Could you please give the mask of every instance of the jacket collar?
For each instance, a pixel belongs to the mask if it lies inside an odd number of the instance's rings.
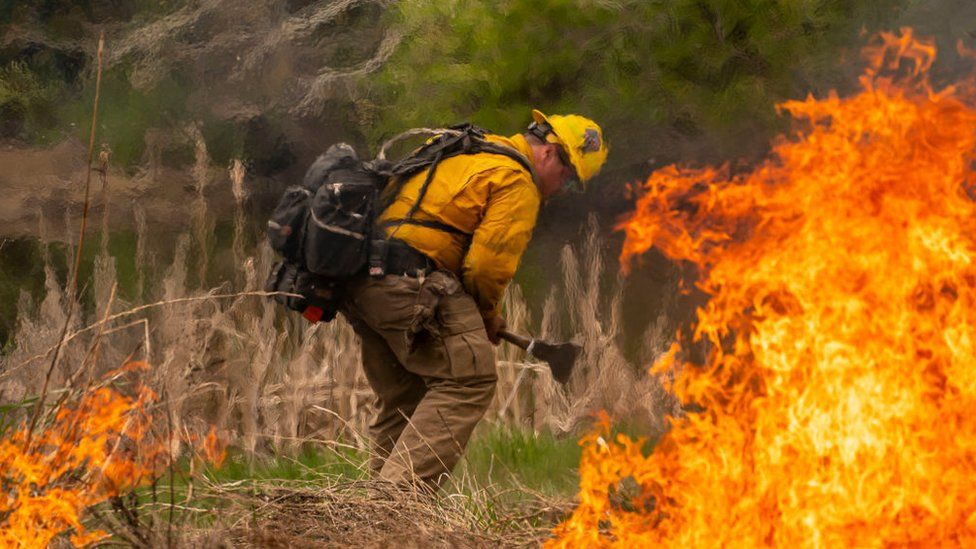
[[[522,134],[516,134],[508,137],[492,134],[488,134],[486,139],[495,143],[509,147],[515,150],[523,156],[533,168],[532,176],[534,184],[538,185],[536,178],[534,167],[534,160],[532,152],[531,145]]]

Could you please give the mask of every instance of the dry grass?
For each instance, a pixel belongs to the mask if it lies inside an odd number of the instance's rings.
[[[513,404],[499,408],[499,416],[537,430],[548,429],[558,433],[570,433],[599,410],[607,410],[614,418],[630,418],[652,436],[659,434],[665,429],[664,417],[676,410],[677,402],[664,389],[659,379],[647,375],[646,367],[669,346],[670,328],[667,311],[661,311],[645,336],[644,354],[647,358],[646,364],[632,364],[625,357],[620,346],[622,325],[621,308],[623,281],[618,276],[607,296],[600,283],[605,275],[601,239],[596,218],[591,216],[587,228],[587,237],[580,251],[568,245],[562,251],[562,284],[552,288],[543,308],[539,332],[541,337],[555,340],[571,338],[584,348],[568,387],[561,387],[554,383],[545,368],[532,370],[528,376],[523,376],[523,356],[513,347],[502,348],[499,356],[501,380],[499,393]],[[513,284],[506,295],[505,310],[516,331],[534,331],[519,288]]]
[[[277,452],[293,450],[304,440],[340,439],[359,442],[368,420],[371,393],[359,367],[359,352],[354,331],[341,319],[328,324],[311,325],[260,295],[263,276],[274,258],[263,244],[255,256],[241,258],[243,284],[238,288],[191,289],[188,282],[188,257],[196,240],[183,236],[177,243],[175,258],[156,287],[155,303],[137,308],[118,300],[90,314],[89,321],[112,315],[101,350],[102,369],[111,368],[130,355],[153,364],[150,385],[165,398],[167,413],[178,430],[216,425],[229,442],[251,452]],[[573,333],[586,350],[568,387],[555,385],[545,366],[528,362],[522,351],[504,344],[499,350],[499,388],[489,419],[566,434],[597,410],[606,409],[615,417],[641,417],[651,431],[663,429],[663,413],[670,401],[659,382],[625,360],[616,342],[619,331],[619,293],[610,301],[609,314],[603,311],[596,278],[600,260],[595,236],[582,255],[589,266],[577,269],[577,255],[570,247],[563,251],[565,285],[553,291],[544,308],[538,334],[555,339]],[[57,285],[52,267],[47,267],[47,296],[35,309],[24,296],[14,350],[0,362],[0,393],[4,402],[16,402],[40,391],[40,368],[57,342],[59,326],[64,322],[65,291]],[[75,321],[52,379],[52,388],[64,387],[98,331]],[[535,332],[518,286],[513,286],[506,297],[506,308],[514,331]],[[93,284],[96,295],[108,295],[115,283],[114,260],[103,255],[98,258]],[[568,315],[557,314],[556,303],[570,304]],[[569,327],[559,328],[559,319],[569,320]],[[587,273],[591,280],[580,280],[579,272]],[[660,339],[654,352],[664,349]]]
[[[170,536],[181,546],[283,547],[385,546],[428,547],[485,547],[534,545],[549,537],[551,525],[572,510],[569,502],[522,495],[520,503],[500,507],[495,503],[501,496],[498,491],[483,488],[473,493],[445,492],[435,497],[402,491],[374,480],[352,480],[326,475],[302,481],[279,479],[226,482],[201,482],[197,489],[200,496],[180,508],[177,531]],[[157,538],[166,534],[161,528],[155,534]]]
[[[263,280],[274,258],[266,243],[246,253],[244,171],[235,163],[229,176],[236,202],[235,237],[229,253],[236,275],[221,287],[202,288],[214,250],[214,225],[202,190],[216,181],[201,139],[195,168],[198,196],[189,209],[193,228],[175,242],[173,261],[164,269],[156,267],[145,222],[139,223],[137,248],[139,304],[113,298],[118,282],[116,259],[108,254],[106,221],[90,285],[97,307],[73,318],[49,383],[53,395],[75,386],[81,366],[98,341],[96,358],[90,360],[85,379],[95,379],[128,360],[144,360],[153,366],[142,380],[160,395],[157,414],[170,432],[202,434],[215,425],[221,438],[248,456],[295,455],[303,446],[343,444],[364,451],[371,393],[360,368],[358,344],[353,330],[344,320],[312,325],[262,295]],[[481,485],[477,479],[459,478],[433,502],[406,495],[375,498],[366,484],[323,477],[312,483],[292,484],[281,481],[200,484],[195,496],[220,509],[220,521],[193,529],[200,521],[187,520],[179,535],[187,545],[280,546],[326,546],[339,544],[470,546],[531,543],[544,538],[553,521],[567,510],[568,502],[552,502],[527,490],[520,496],[525,508],[493,509],[499,489]],[[552,290],[536,323],[515,284],[509,289],[504,303],[512,330],[558,339],[571,336],[586,349],[568,386],[557,386],[544,366],[528,361],[521,350],[504,344],[498,351],[500,381],[487,421],[568,434],[599,409],[639,422],[651,434],[660,433],[674,402],[644,366],[629,364],[619,348],[621,284],[618,280],[609,296],[601,293],[602,259],[595,220],[581,250],[566,247],[562,254],[563,282]],[[25,293],[19,301],[19,326],[12,351],[0,357],[0,405],[15,404],[7,413],[7,420],[27,411],[16,407],[38,394],[66,318],[70,296],[58,281],[50,258],[45,258],[46,295],[36,306]],[[648,337],[649,356],[666,348],[667,318],[664,311]],[[171,437],[173,456],[189,451],[183,437]],[[108,215],[110,194],[102,193],[104,216]],[[205,478],[191,471],[189,479],[203,482]],[[186,497],[185,512],[198,500]]]

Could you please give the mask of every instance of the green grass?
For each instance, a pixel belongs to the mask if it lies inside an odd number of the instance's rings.
[[[552,496],[570,496],[576,492],[578,480],[577,469],[580,457],[580,448],[573,437],[558,438],[550,433],[534,434],[530,431],[499,425],[487,425],[472,440],[461,462],[454,473],[456,477],[469,476],[480,486],[494,486],[500,488],[523,487]],[[208,470],[205,474],[214,481],[227,482],[242,480],[290,480],[309,481],[325,476],[356,480],[368,477],[367,453],[349,447],[306,444],[297,454],[260,457],[250,457],[238,450],[230,450],[229,455],[220,468]]]
[[[307,445],[297,455],[291,456],[284,455],[262,458],[251,458],[239,451],[231,451],[228,457],[219,469],[208,471],[207,476],[218,482],[230,482],[240,480],[314,480],[323,476],[341,477],[351,480],[364,478],[368,473],[366,465],[367,455],[354,449],[340,446],[330,447]]]
[[[581,451],[576,439],[572,437],[559,438],[548,432],[535,434],[528,430],[498,425],[490,425],[471,441],[464,458],[456,473],[470,475],[481,485],[489,485],[502,488],[515,488],[522,487],[551,496],[571,496],[576,493],[578,485],[578,467]]]
[[[166,504],[172,497],[175,502],[187,501],[191,483],[200,487],[202,478],[207,481],[203,484],[238,485],[245,487],[244,493],[260,493],[270,487],[302,485],[329,480],[358,480],[367,477],[366,454],[345,446],[330,447],[306,445],[295,456],[279,455],[262,457],[250,456],[238,449],[232,447],[220,467],[195,462],[192,468],[187,455],[174,464],[172,479],[166,470],[159,478],[155,486],[142,486],[132,491],[133,507],[154,504]],[[231,500],[197,488],[193,500],[193,507],[210,509],[216,513],[200,513],[191,509],[177,509],[174,513],[176,524],[188,519],[196,527],[206,527],[216,523],[222,510],[232,504]],[[106,509],[108,504],[101,504]]]
[[[576,493],[578,484],[578,467],[581,451],[576,439],[572,437],[559,438],[548,432],[535,434],[527,430],[498,425],[486,425],[471,441],[463,459],[455,471],[455,478],[470,478],[478,487],[491,487],[504,490],[524,488],[550,496],[571,497]],[[350,480],[368,478],[367,453],[343,446],[331,447],[307,444],[295,456],[281,455],[255,458],[233,449],[220,468],[207,470],[206,476],[217,482],[230,482],[242,480],[287,480],[310,481],[324,477],[339,477]]]
[[[550,497],[572,499],[578,491],[581,448],[576,437],[571,435],[558,437],[548,432],[535,434],[531,430],[499,424],[489,424],[475,434],[453,476],[465,483],[464,487],[484,488],[493,493],[515,493],[523,489]],[[238,481],[312,481],[326,479],[354,481],[369,478],[367,452],[340,444],[329,446],[308,443],[293,455],[280,454],[261,457],[250,456],[240,450],[232,448],[220,468],[208,466],[196,472],[217,483],[232,483]],[[613,427],[613,433],[623,432],[635,438],[639,435],[624,424]],[[182,472],[178,477],[186,478],[189,466],[184,462],[176,467]],[[645,455],[654,448],[654,439],[645,444]],[[185,481],[177,480],[176,485],[182,485]]]

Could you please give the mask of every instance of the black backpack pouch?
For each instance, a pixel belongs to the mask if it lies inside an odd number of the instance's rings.
[[[266,235],[273,250],[287,259],[293,261],[299,261],[302,248],[302,232],[307,220],[308,204],[313,193],[303,186],[292,186],[287,188],[267,223]]]
[[[352,146],[344,143],[339,143],[332,146],[315,160],[306,172],[302,185],[294,185],[287,188],[280,199],[267,224],[267,236],[272,249],[290,262],[301,263],[304,244],[304,231],[307,223],[309,203],[316,192],[328,179],[329,174],[337,170],[347,171],[362,165]]]
[[[343,280],[353,277],[363,271],[367,261],[369,243],[375,214],[377,194],[383,180],[362,168],[355,169],[341,169],[331,172],[312,198],[309,204],[305,229],[304,258],[307,269],[315,274],[337,280]]]

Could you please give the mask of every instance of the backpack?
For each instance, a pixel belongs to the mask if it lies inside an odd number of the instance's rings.
[[[266,291],[279,293],[274,298],[289,309],[300,312],[311,322],[332,320],[338,311],[344,282],[367,272],[373,276],[385,275],[385,254],[387,239],[374,221],[397,196],[404,182],[425,169],[427,174],[416,200],[404,217],[386,225],[416,224],[456,233],[466,234],[453,227],[438,222],[413,220],[413,216],[419,208],[441,160],[461,154],[491,153],[505,155],[517,161],[534,177],[534,173],[528,160],[515,150],[485,140],[487,131],[471,124],[462,124],[442,130],[421,129],[405,132],[385,143],[376,159],[364,163],[349,144],[339,143],[332,146],[309,167],[302,184],[287,187],[267,223],[267,236],[273,250],[283,257],[274,265],[265,286]],[[400,162],[392,163],[385,158],[388,147],[401,138],[433,132],[434,136]]]

